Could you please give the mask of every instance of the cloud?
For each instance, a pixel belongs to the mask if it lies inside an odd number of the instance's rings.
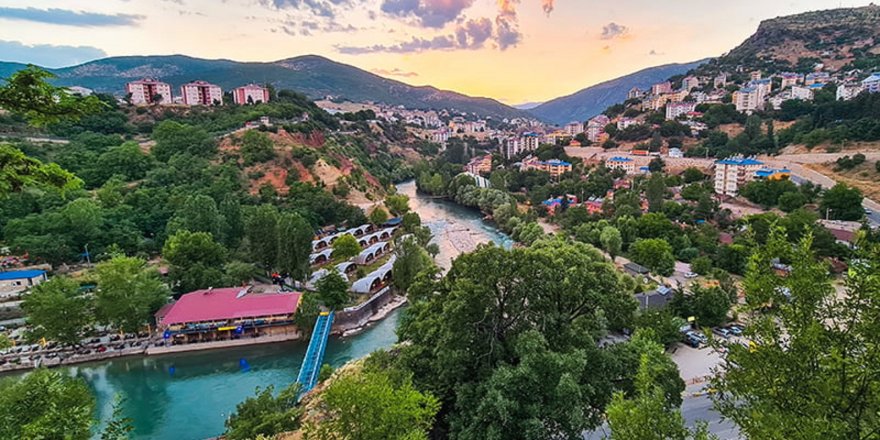
[[[522,35],[519,31],[518,26],[518,19],[516,11],[516,5],[520,0],[498,0],[499,10],[495,20],[496,30],[495,40],[498,45],[499,49],[503,51],[512,46],[516,46],[522,39]]]
[[[273,7],[277,9],[288,9],[305,10],[315,15],[325,17],[332,18],[336,16],[336,10],[338,6],[351,5],[351,0],[259,0],[264,6]]]
[[[436,28],[440,28],[453,21],[461,15],[463,11],[471,6],[475,0],[383,0],[381,6],[381,10],[387,14],[401,18],[415,18],[418,23],[425,27]]]
[[[330,33],[337,32],[346,33],[355,32],[361,29],[350,24],[344,25],[332,20],[328,20],[323,23],[313,20],[304,20],[300,21],[289,20],[281,22],[283,23],[278,29],[291,36],[312,36],[315,32],[324,33]],[[295,30],[299,27],[299,31]],[[272,30],[276,32],[277,30]]]
[[[377,68],[370,71],[381,76],[387,76],[410,77],[414,77],[419,76],[418,73],[410,71],[404,71],[400,69],[396,68],[390,69],[391,70],[385,69],[381,69]]]
[[[468,48],[477,48],[482,47],[485,42],[493,35],[493,26],[491,20],[487,18],[481,18],[474,20],[469,20],[458,26],[455,31],[455,35],[456,41],[459,47]]]
[[[134,26],[145,17],[141,15],[119,14],[107,14],[51,8],[49,9],[0,7],[0,19],[18,20],[79,27],[122,26]]]
[[[411,40],[391,45],[383,45],[379,44],[370,46],[337,46],[336,48],[339,53],[351,55],[358,55],[372,53],[409,53],[436,50],[450,50],[456,48],[456,40],[451,36],[436,36],[430,39],[414,37]]]
[[[625,36],[629,31],[628,27],[612,22],[604,26],[601,34],[600,38],[604,40],[609,40]]]
[[[99,48],[87,46],[72,46],[41,44],[37,45],[27,45],[17,41],[10,41],[0,40],[0,60],[23,63],[28,63],[51,68],[63,67],[81,64],[88,61],[105,57],[107,54]]]

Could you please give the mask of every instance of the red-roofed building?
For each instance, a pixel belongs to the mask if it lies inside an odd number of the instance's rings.
[[[165,306],[155,314],[158,328],[177,341],[188,341],[226,339],[248,335],[259,335],[286,333],[293,331],[293,319],[302,294],[298,292],[251,293],[249,287],[233,287],[231,288],[206,289],[184,294],[175,303]]]

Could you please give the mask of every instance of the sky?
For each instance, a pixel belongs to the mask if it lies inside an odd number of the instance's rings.
[[[107,56],[183,54],[203,58],[222,58],[243,61],[272,61],[307,54],[317,54],[414,85],[431,85],[472,95],[491,97],[510,104],[544,101],[648,67],[721,55],[746,39],[764,19],[812,10],[868,5],[869,1],[783,0],[499,0],[0,0],[0,60],[32,63],[48,67],[68,66]]]

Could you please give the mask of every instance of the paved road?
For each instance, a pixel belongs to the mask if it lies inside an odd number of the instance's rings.
[[[688,426],[692,427],[699,421],[703,421],[708,423],[709,431],[721,440],[738,440],[742,439],[737,428],[729,421],[723,421],[718,413],[713,409],[711,400],[706,394],[701,392],[701,386],[697,385],[687,388],[681,409],[682,414]],[[594,431],[585,432],[583,436],[584,440],[601,440],[609,437],[609,431],[607,425],[606,424]]]

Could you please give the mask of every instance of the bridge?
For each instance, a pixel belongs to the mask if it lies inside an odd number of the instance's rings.
[[[316,321],[306,353],[297,378],[297,382],[301,384],[300,393],[305,393],[311,390],[317,384],[318,378],[323,361],[325,351],[334,318],[334,312],[321,312]]]

